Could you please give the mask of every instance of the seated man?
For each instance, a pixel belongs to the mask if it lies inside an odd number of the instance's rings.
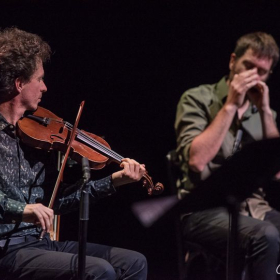
[[[49,233],[53,219],[53,210],[39,202],[51,200],[46,196],[52,187],[50,174],[55,167],[52,164],[52,153],[35,149],[24,144],[19,137],[16,127],[19,120],[27,110],[35,111],[43,95],[47,90],[44,80],[44,74],[43,63],[49,59],[50,53],[50,46],[38,36],[15,28],[10,28],[0,31],[0,153],[1,157],[0,168],[0,279],[52,280],[57,279],[62,280],[77,279],[78,249],[78,243],[70,241],[64,242],[51,241],[48,233],[40,242],[38,238],[40,234],[39,227]],[[88,243],[86,249],[85,279],[114,280],[118,279],[145,280],[147,276],[147,265],[145,257],[141,254],[133,251],[102,245]],[[90,199],[93,201],[116,192],[115,187],[132,182],[140,180],[145,171],[145,167],[131,159],[123,159],[121,165],[122,169],[103,179],[89,182],[90,188]],[[55,202],[54,208],[57,213],[62,213],[78,207],[81,193],[79,189],[71,187],[60,192]]]
[[[243,131],[241,146],[254,141],[269,138],[280,137],[275,122],[275,112],[270,108],[269,99],[269,89],[266,82],[279,58],[279,49],[272,36],[261,32],[244,35],[238,40],[234,52],[230,55],[229,68],[229,76],[223,77],[218,83],[210,85],[206,84],[186,91],[182,96],[178,105],[175,126],[177,137],[177,149],[185,176],[184,185],[185,189],[181,193],[191,189],[200,181],[208,177],[215,169],[219,168],[228,157],[232,155],[237,131]],[[245,256],[246,266],[246,274],[248,279],[271,280],[276,278],[276,269],[278,261],[279,249],[280,213],[270,207],[269,203],[265,199],[264,189],[260,188],[241,204],[239,224],[239,238],[240,252]],[[220,257],[226,256],[229,217],[226,209],[220,208],[202,211],[187,215],[183,219],[184,236],[187,240],[196,242],[207,248]]]

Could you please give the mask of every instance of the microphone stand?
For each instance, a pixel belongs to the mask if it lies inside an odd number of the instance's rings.
[[[81,188],[80,208],[79,217],[79,239],[78,246],[79,244],[78,253],[78,280],[84,280],[85,278],[85,269],[86,253],[87,233],[89,217],[89,198],[90,186],[86,183],[89,181],[90,177],[90,172],[89,163],[87,158],[83,158],[82,161],[83,178],[83,182]]]
[[[226,268],[227,272],[226,279],[229,280],[235,280],[240,278],[236,269],[236,265],[238,261],[238,245],[237,247],[238,241],[238,225],[239,209],[240,203],[237,198],[233,195],[228,195],[226,199],[227,199],[227,206],[229,214],[229,229],[228,236],[227,255],[227,259]],[[238,129],[235,141],[233,146],[232,155],[234,155],[239,150],[243,132],[241,129]]]

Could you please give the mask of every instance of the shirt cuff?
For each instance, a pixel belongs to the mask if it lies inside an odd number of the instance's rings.
[[[109,177],[106,177],[96,181],[91,181],[87,184],[90,184],[94,192],[97,196],[99,198],[100,198],[112,195],[112,194],[116,193],[116,190],[112,183],[112,179],[111,176],[107,176]]]
[[[14,223],[22,221],[22,217],[24,209],[26,205],[26,203],[19,202],[11,199],[7,199],[5,202],[5,205],[4,210],[5,208],[4,219],[7,223],[8,222]]]

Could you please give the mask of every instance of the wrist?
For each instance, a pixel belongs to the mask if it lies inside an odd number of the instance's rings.
[[[236,111],[237,113],[238,107],[236,104],[231,104],[227,103],[223,106],[222,110],[226,113],[230,115],[235,115]]]
[[[261,116],[264,116],[273,117],[273,114],[271,108],[268,106],[263,106],[259,108],[258,109],[258,110]]]
[[[118,171],[119,172],[116,172],[112,173],[111,178],[113,183],[115,182],[113,181],[120,180],[122,177],[122,173]]]
[[[115,172],[111,175],[112,185],[115,187],[119,187],[117,186],[123,185],[123,178],[122,174],[123,175],[121,171],[117,171],[119,172]]]

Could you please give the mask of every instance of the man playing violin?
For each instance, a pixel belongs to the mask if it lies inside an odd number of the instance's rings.
[[[78,246],[77,242],[65,242],[51,241],[48,233],[45,235],[42,241],[37,240],[40,234],[38,226],[49,233],[52,224],[55,212],[62,214],[79,206],[80,191],[75,189],[70,193],[60,191],[53,210],[40,203],[46,199],[54,167],[52,153],[40,150],[36,150],[23,144],[17,135],[16,128],[18,120],[29,110],[35,111],[47,88],[44,82],[44,72],[43,65],[50,57],[50,46],[38,36],[15,28],[8,28],[0,31],[0,153],[1,157],[0,168],[0,279],[77,279],[77,258]],[[147,273],[147,266],[145,257],[140,253],[124,249],[101,245],[88,243],[86,255],[85,279],[128,279],[146,279]],[[116,192],[115,187],[140,180],[145,172],[145,167],[134,160],[126,158],[121,163],[122,170],[114,173],[110,176],[97,181],[90,181],[90,199],[94,201],[112,194]]]

